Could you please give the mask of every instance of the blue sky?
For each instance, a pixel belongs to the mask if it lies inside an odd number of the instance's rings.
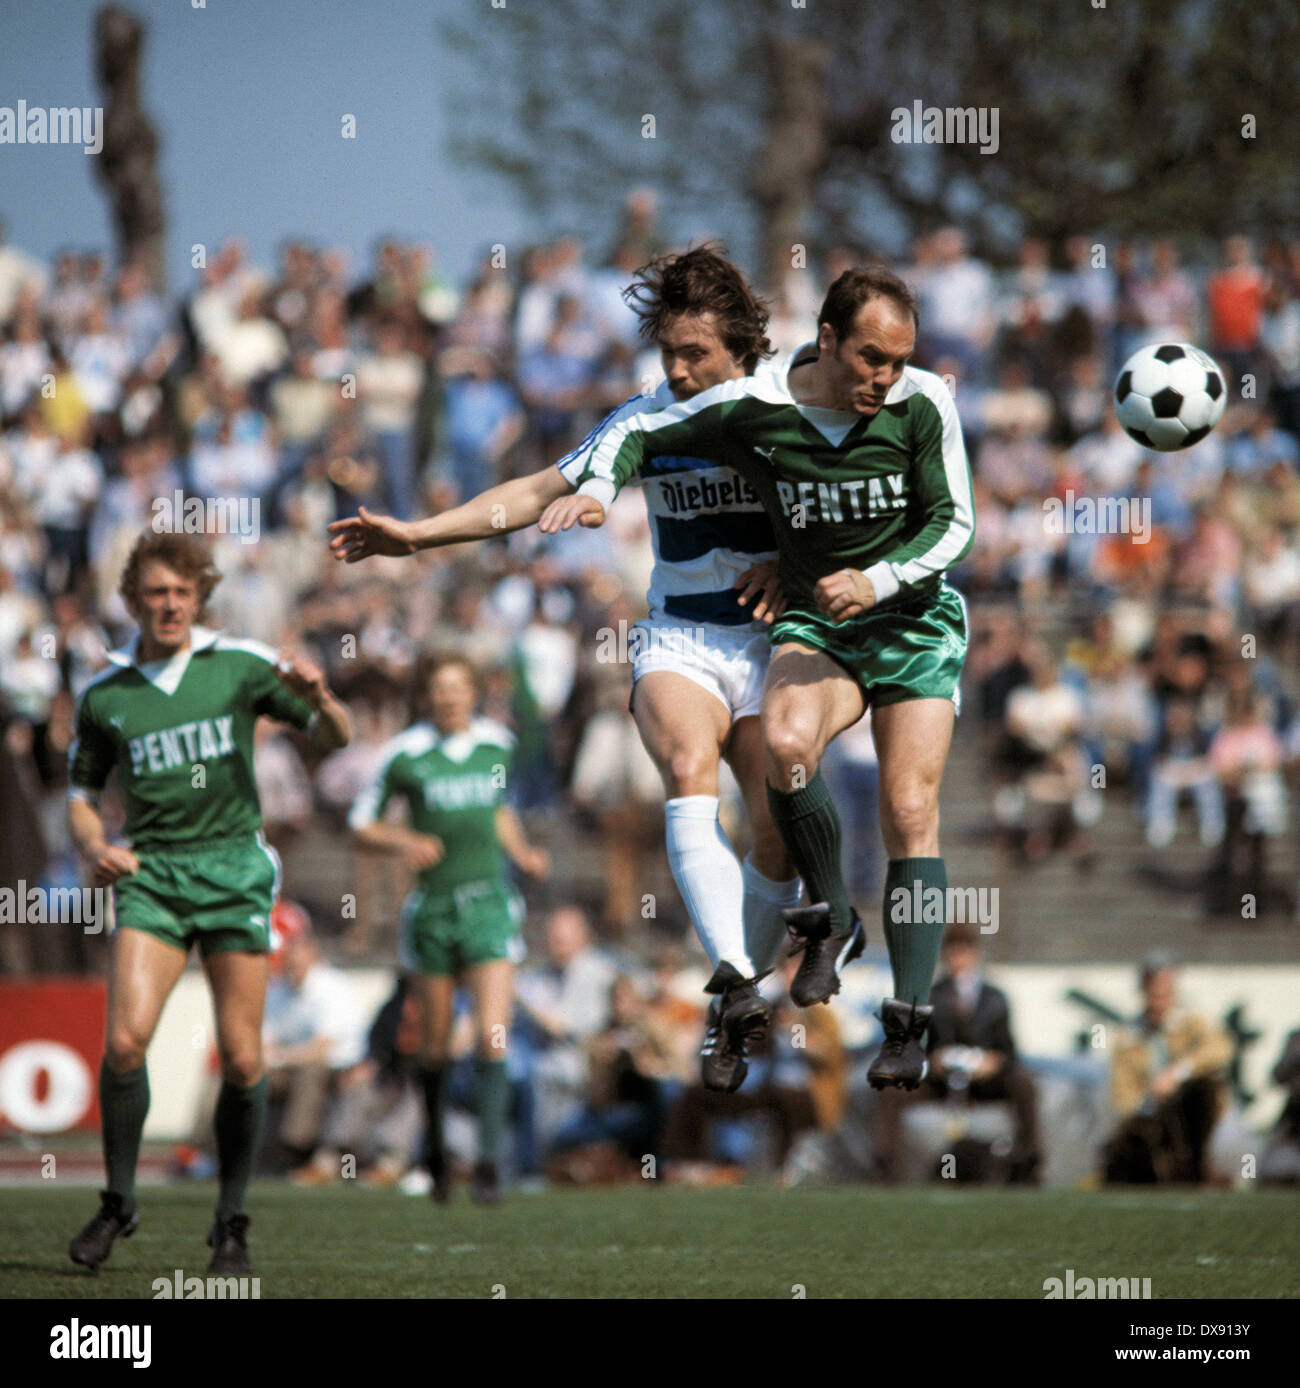
[[[199,10],[188,0],[129,0],[128,7],[148,22],[142,95],[162,139],[161,168],[167,216],[167,268],[172,291],[193,283],[189,247],[199,242],[211,249],[233,233],[245,236],[254,262],[272,270],[279,241],[293,233],[352,248],[354,275],[369,263],[372,241],[385,231],[433,243],[443,269],[460,279],[480,248],[496,242],[516,246],[551,229],[527,216],[506,184],[453,164],[445,150],[449,116],[445,93],[458,60],[438,38],[438,16],[466,0],[210,0]],[[10,243],[44,259],[64,244],[114,250],[107,200],[94,175],[95,160],[76,147],[0,145],[0,211]],[[96,106],[101,100],[93,71],[93,22],[99,0],[0,0],[0,106]],[[357,139],[341,138],[343,114],[356,116]],[[592,228],[591,251],[603,252],[608,228]]]

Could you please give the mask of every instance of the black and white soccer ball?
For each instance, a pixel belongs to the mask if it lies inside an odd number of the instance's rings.
[[[1128,359],[1118,377],[1114,391],[1116,416],[1128,434],[1143,447],[1167,453],[1187,448],[1203,439],[1218,422],[1224,411],[1227,393],[1224,375],[1213,359],[1198,347],[1185,343],[1169,343],[1143,347]]]

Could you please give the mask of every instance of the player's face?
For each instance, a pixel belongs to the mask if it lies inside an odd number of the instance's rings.
[[[909,314],[890,298],[876,297],[860,308],[847,335],[840,340],[829,325],[823,324],[819,330],[818,345],[834,404],[829,407],[871,417],[879,411],[888,392],[898,380],[914,349],[914,325]]]
[[[429,692],[433,721],[440,732],[447,733],[463,730],[469,726],[476,701],[476,690],[468,671],[460,665],[447,665],[438,670],[430,681]]]
[[[160,560],[151,560],[144,565],[140,577],[137,601],[132,604],[132,613],[140,627],[142,653],[148,658],[159,658],[186,648],[189,644],[191,629],[198,618],[200,602],[197,584]]]
[[[687,400],[709,388],[745,376],[744,362],[731,356],[724,343],[714,313],[682,314],[667,320],[655,341],[660,350],[663,369],[671,391],[677,400]]]

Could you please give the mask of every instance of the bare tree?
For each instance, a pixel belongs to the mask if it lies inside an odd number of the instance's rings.
[[[163,196],[157,171],[159,140],[155,126],[143,109],[140,90],[141,55],[146,31],[142,22],[127,9],[112,4],[99,10],[95,22],[96,71],[105,99],[104,138],[96,169],[111,198],[120,262],[136,262],[145,267],[156,290],[165,288],[163,241],[165,224]]]

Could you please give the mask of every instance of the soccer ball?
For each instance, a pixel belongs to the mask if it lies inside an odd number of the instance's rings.
[[[1167,453],[1189,447],[1204,438],[1221,418],[1227,401],[1224,375],[1213,359],[1199,348],[1188,343],[1169,343],[1144,347],[1132,355],[1124,365],[1117,380],[1114,393],[1117,418],[1128,434],[1143,447]]]

